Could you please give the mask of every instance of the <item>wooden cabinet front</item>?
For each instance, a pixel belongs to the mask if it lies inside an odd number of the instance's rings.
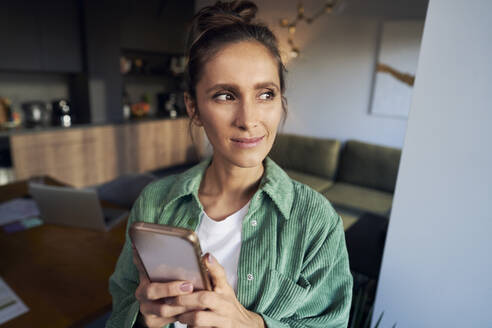
[[[188,130],[188,119],[178,119],[176,120],[158,120],[129,124],[76,128],[15,135],[10,137],[10,143],[16,179],[24,179],[40,175],[47,175],[68,184],[78,187],[90,186],[109,181],[125,173],[141,173],[165,167],[193,162],[203,153],[203,131],[194,129],[195,144],[192,143]]]

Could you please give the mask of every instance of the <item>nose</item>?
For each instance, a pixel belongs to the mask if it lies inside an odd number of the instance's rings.
[[[236,113],[235,122],[236,126],[243,130],[248,130],[257,126],[258,124],[258,109],[253,101],[248,100],[244,100],[239,103]]]

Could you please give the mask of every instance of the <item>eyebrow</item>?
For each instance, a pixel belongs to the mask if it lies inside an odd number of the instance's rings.
[[[223,89],[230,90],[236,92],[240,89],[237,85],[233,84],[225,83],[220,83],[214,85],[205,91],[207,92],[205,93],[209,93],[215,90],[219,89]],[[274,82],[259,82],[261,83],[257,83],[254,85],[254,89],[271,88],[275,88],[278,92],[279,88]]]

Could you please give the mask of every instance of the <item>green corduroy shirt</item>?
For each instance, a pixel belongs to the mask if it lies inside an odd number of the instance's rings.
[[[309,187],[293,180],[276,164],[268,156],[264,162],[265,170],[258,189],[251,200],[248,212],[243,221],[241,236],[242,240],[238,268],[237,300],[247,309],[262,315],[267,327],[347,327],[352,294],[352,281],[346,248],[342,221],[326,198]],[[136,221],[164,224],[196,230],[199,224],[200,215],[203,209],[198,197],[198,191],[204,173],[210,162],[210,158],[181,174],[167,177],[152,183],[145,188],[135,203],[128,221],[125,244],[109,282],[109,290],[113,298],[113,310],[106,327],[133,327],[139,312],[139,304],[134,295],[139,282],[138,272],[132,261],[132,250],[128,227]]]

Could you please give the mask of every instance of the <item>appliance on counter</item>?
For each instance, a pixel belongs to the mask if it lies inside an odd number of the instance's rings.
[[[56,126],[69,127],[73,124],[73,118],[71,106],[68,100],[63,99],[59,99],[52,102],[52,110],[51,121],[52,125]]]
[[[53,126],[70,127],[73,123],[73,111],[69,101],[65,99],[56,99],[51,102],[37,101],[22,102],[21,107],[23,111],[23,121],[26,128]]]
[[[168,93],[157,93],[158,103],[158,115],[160,116],[174,118],[178,116],[182,116],[186,115],[186,107],[184,101],[182,92],[172,92]]]
[[[51,108],[45,102],[39,101],[29,101],[31,102],[26,102],[21,105],[23,112],[24,116],[24,120],[25,126],[29,128],[41,126],[47,126],[50,124],[51,112]]]

